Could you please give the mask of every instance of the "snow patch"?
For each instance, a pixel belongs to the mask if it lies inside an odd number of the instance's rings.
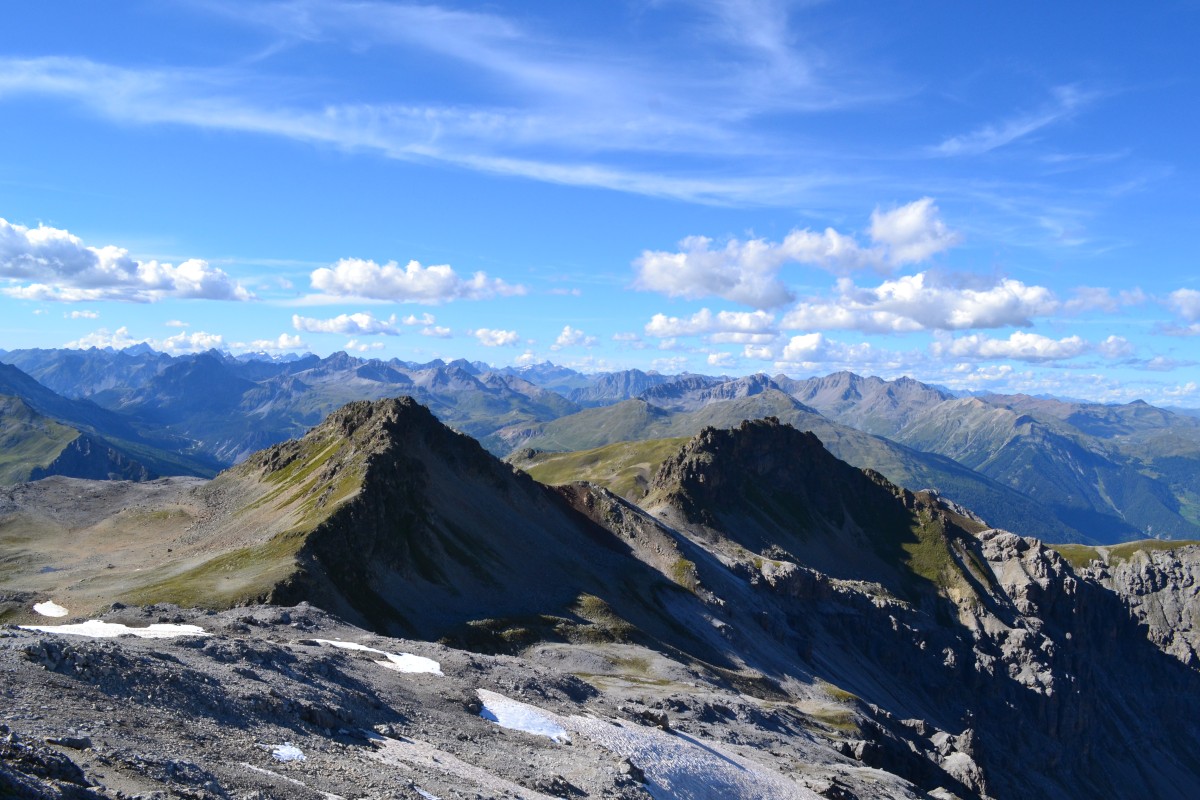
[[[285,742],[284,744],[274,747],[271,754],[274,759],[281,762],[304,761],[306,760],[304,753],[297,747],[289,742]]]
[[[370,652],[386,657],[375,662],[383,667],[404,673],[424,673],[442,675],[439,662],[431,659],[406,653],[391,653],[352,642],[337,640],[315,639],[316,642],[343,649]]]
[[[565,728],[556,721],[556,715],[488,690],[478,689],[477,693],[482,703],[481,717],[505,728],[519,730],[533,734],[547,737],[559,743],[569,743],[570,739]]]
[[[646,779],[645,788],[655,800],[708,800],[715,797],[724,800],[821,800],[817,794],[767,766],[739,754],[735,749],[711,740],[702,740],[681,732],[668,733],[654,728],[617,724],[611,721],[576,715],[560,719],[571,731],[620,756],[627,758],[642,769]]]
[[[33,610],[40,615],[48,617],[63,617],[69,614],[68,610],[51,600],[33,604]]]
[[[34,626],[30,625],[18,626],[24,629],[48,633],[77,635],[95,638],[112,638],[125,635],[156,639],[192,635],[206,636],[210,634],[199,626],[182,624],[152,624],[146,627],[129,627],[120,623],[110,623],[93,619],[82,623],[59,625]]]

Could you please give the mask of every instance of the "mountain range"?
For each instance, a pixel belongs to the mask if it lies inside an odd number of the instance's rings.
[[[934,489],[997,525],[1052,541],[1104,544],[1148,537],[1181,538],[1200,535],[1200,419],[1138,402],[1112,406],[1017,396],[960,397],[907,377],[890,381],[843,372],[806,380],[760,374],[736,378],[690,374],[671,376],[634,370],[588,375],[548,363],[499,370],[480,362],[434,360],[425,364],[358,358],[342,353],[321,357],[230,356],[217,351],[172,357],[142,346],[125,350],[16,350],[1,355],[0,393],[17,398],[49,420],[90,436],[74,448],[93,455],[56,458],[66,447],[63,433],[35,438],[12,450],[10,481],[48,474],[139,476],[182,474],[208,476],[264,447],[298,436],[346,402],[408,395],[430,408],[440,420],[477,439],[495,455],[521,457],[526,467],[536,468],[527,451],[539,449],[563,464],[559,452],[592,450],[612,444],[689,436],[708,425],[724,427],[771,415],[815,433],[838,458],[879,472],[897,484],[916,489]],[[5,430],[22,427],[15,416]]]

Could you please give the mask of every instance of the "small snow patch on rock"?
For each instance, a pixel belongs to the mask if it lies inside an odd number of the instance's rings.
[[[338,640],[314,639],[315,642],[343,649],[362,651],[381,655],[385,658],[374,662],[381,666],[398,672],[409,673],[425,673],[442,675],[439,662],[427,658],[405,653],[390,653],[353,642]]]
[[[64,617],[68,615],[70,611],[51,600],[33,604],[33,610],[40,615],[48,617]]]
[[[288,741],[283,744],[272,748],[272,757],[276,760],[281,762],[302,761],[306,760],[304,753],[297,747]]]
[[[479,715],[484,719],[494,722],[502,727],[547,737],[559,743],[569,743],[570,739],[565,729],[555,719],[555,715],[488,690],[478,689],[477,693],[483,705]]]

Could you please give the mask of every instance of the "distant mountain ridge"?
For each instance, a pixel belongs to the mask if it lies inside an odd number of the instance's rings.
[[[441,420],[474,437],[499,456],[518,449],[581,450],[623,441],[692,435],[705,425],[728,426],[769,415],[814,430],[829,448],[850,463],[875,469],[909,488],[935,488],[1000,524],[1059,540],[1109,542],[1149,535],[1176,538],[1200,535],[1200,419],[1141,403],[1110,406],[1029,397],[988,395],[965,399],[910,378],[887,380],[844,372],[802,380],[761,374],[733,378],[687,374],[675,376],[632,370],[587,375],[550,363],[495,369],[482,362],[436,360],[426,363],[360,358],[344,353],[277,358],[254,355],[235,357],[217,351],[173,357],[141,347],[124,350],[16,350],[0,356],[66,398],[51,401],[37,384],[9,393],[59,409],[51,418],[97,418],[85,427],[121,448],[121,441],[146,441],[175,452],[185,463],[150,468],[154,473],[195,472],[235,463],[258,449],[299,435],[346,402],[408,395],[429,406]],[[68,398],[92,404],[69,405]]]

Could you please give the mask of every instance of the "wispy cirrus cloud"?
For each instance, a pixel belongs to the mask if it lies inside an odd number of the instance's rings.
[[[1053,88],[1051,101],[1036,111],[1017,115],[995,123],[990,123],[968,133],[950,137],[930,149],[931,154],[950,157],[980,155],[1004,147],[1043,129],[1072,117],[1097,97],[1097,93],[1083,90],[1073,84]]]

